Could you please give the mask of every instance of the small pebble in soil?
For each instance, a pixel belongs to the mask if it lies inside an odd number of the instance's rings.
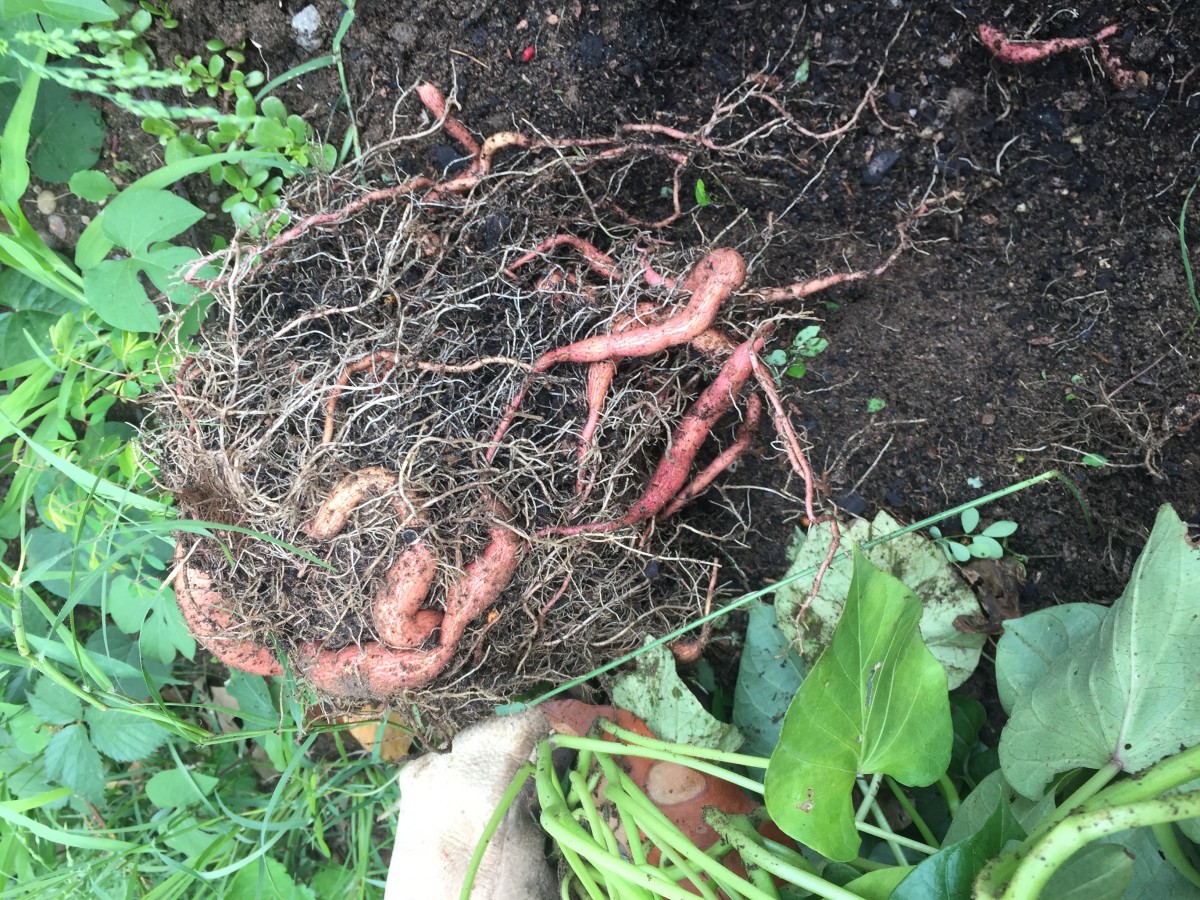
[[[860,516],[866,512],[868,508],[868,502],[856,492],[849,492],[836,497],[834,503],[845,513],[852,516]]]
[[[47,227],[51,234],[60,240],[65,240],[67,235],[66,224],[65,220],[62,215],[52,214],[47,217]]]
[[[881,184],[888,172],[901,157],[901,152],[897,150],[883,150],[876,153],[863,169],[861,177],[864,184],[868,186],[873,186]]]
[[[470,157],[464,157],[459,149],[450,145],[442,144],[434,147],[431,151],[431,155],[438,170],[447,175],[452,175],[466,168],[470,161]]]
[[[294,32],[297,45],[305,51],[312,52],[318,49],[321,43],[317,35],[321,22],[320,15],[316,7],[310,4],[298,12],[292,19],[291,24]]]
[[[418,37],[418,32],[413,26],[405,22],[398,22],[391,27],[388,32],[388,36],[398,45],[401,50],[408,50],[412,48],[416,45]]]
[[[39,212],[44,215],[49,215],[55,211],[57,207],[57,196],[55,192],[49,189],[43,189],[37,194],[36,205]]]

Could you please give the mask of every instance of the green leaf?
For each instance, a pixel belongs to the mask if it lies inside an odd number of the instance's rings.
[[[105,173],[89,169],[77,171],[69,178],[68,186],[72,193],[84,200],[95,203],[100,203],[117,192],[117,188],[109,177]]]
[[[843,887],[864,900],[888,900],[896,888],[915,867],[911,866],[891,866],[866,873],[846,883]]]
[[[251,675],[238,671],[233,671],[226,685],[228,691],[238,703],[241,717],[249,723],[272,726],[278,725],[280,717],[280,706],[273,696],[265,679],[261,676]]]
[[[786,369],[784,374],[790,377],[798,379],[804,377],[807,372],[806,366],[802,363],[797,362]]]
[[[1000,559],[1004,554],[1003,546],[992,538],[981,535],[976,535],[972,539],[969,549],[970,555],[979,559]]]
[[[289,128],[283,123],[272,118],[260,117],[255,122],[248,137],[250,145],[258,148],[275,149],[286,148],[294,144],[294,136]]]
[[[887,403],[883,398],[873,397],[868,400],[867,407],[867,412],[873,414],[881,411],[887,407]]]
[[[987,863],[1001,852],[1010,841],[1023,841],[1027,833],[1014,818],[1007,802],[1000,800],[980,830],[954,843],[946,844],[935,854],[922,861],[892,894],[890,900],[927,900],[931,898],[970,897],[973,881]]]
[[[1041,679],[1017,699],[1000,743],[1000,761],[1008,781],[1025,796],[1039,796],[1054,775],[1078,767],[1098,769],[1112,762],[1130,774],[1139,772],[1180,748],[1200,744],[1200,604],[1200,550],[1188,540],[1187,527],[1168,505],[1161,507],[1147,545],[1135,565],[1128,585],[1096,630],[1051,664]]]
[[[844,862],[857,856],[860,841],[855,827],[852,793],[856,776],[884,773],[909,786],[929,785],[946,771],[951,754],[952,732],[945,671],[922,642],[917,628],[922,612],[919,601],[899,580],[874,567],[860,551],[854,553],[852,578],[842,617],[828,647],[802,684],[787,712],[779,745],[771,756],[765,783],[766,804],[772,818],[787,833],[826,857]]]
[[[31,125],[30,162],[34,173],[44,181],[56,183],[66,182],[75,172],[92,167],[99,158],[105,133],[100,113],[89,102],[73,97],[69,88],[50,80],[43,83]]]
[[[82,702],[77,696],[59,684],[46,677],[41,677],[28,697],[29,708],[42,722],[52,725],[67,725],[79,720],[83,714]]]
[[[745,638],[734,694],[732,723],[746,739],[739,752],[762,757],[769,756],[778,742],[784,715],[803,678],[803,663],[799,655],[792,650],[778,625],[773,608],[760,602],[750,608]]]
[[[49,331],[60,317],[56,314],[30,310],[22,310],[13,312],[0,312],[0,355],[6,367],[38,358],[38,350],[48,354],[50,349]]]
[[[147,796],[154,805],[160,808],[185,808],[202,802],[205,797],[209,796],[220,782],[219,778],[196,771],[186,771],[177,768],[156,773],[146,784],[145,788]]]
[[[266,897],[275,900],[312,900],[314,894],[310,888],[299,886],[292,878],[283,863],[270,857],[260,857],[257,863],[251,863],[241,868],[230,882],[223,895],[226,900],[261,900]]]
[[[70,787],[86,799],[98,804],[103,801],[105,779],[103,761],[90,742],[86,728],[80,724],[72,724],[58,731],[51,739],[45,751],[44,758],[47,775],[53,780]]]
[[[980,514],[976,508],[969,508],[962,513],[960,518],[962,529],[964,534],[972,534],[980,522]]]
[[[1081,458],[1080,462],[1086,466],[1098,468],[1108,465],[1109,462],[1106,457],[1100,454],[1090,453],[1086,453]]]
[[[711,205],[712,201],[711,197],[708,192],[705,183],[702,179],[697,179],[695,185],[695,199],[698,206],[705,207]]]
[[[106,208],[102,231],[114,244],[136,255],[144,253],[151,242],[166,241],[181,233],[203,218],[204,212],[184,199],[167,190],[126,190],[110,202]]]
[[[1007,622],[996,649],[996,677],[999,699],[1006,712],[1011,713],[1018,699],[1030,692],[1043,677],[1053,662],[1095,631],[1107,613],[1106,608],[1091,603],[1076,603],[1049,607]]]
[[[19,209],[19,202],[29,185],[30,172],[27,160],[32,120],[41,78],[35,71],[24,71],[24,81],[9,113],[0,140],[0,201],[7,207]],[[33,59],[39,67],[45,64],[47,53],[43,48]],[[9,17],[19,14],[11,13]]]
[[[1040,896],[1056,900],[1123,900],[1133,877],[1134,862],[1124,848],[1117,844],[1105,842],[1090,844],[1071,857],[1048,881]],[[1162,896],[1181,896],[1177,895],[1157,895]]]
[[[1006,520],[999,520],[989,525],[982,533],[985,536],[997,539],[1008,537],[1015,533],[1018,529],[1017,523]]]
[[[797,85],[806,83],[809,79],[810,65],[810,58],[806,55],[796,70],[793,77],[793,83]]]
[[[144,641],[136,641],[112,627],[102,627],[89,636],[85,646],[98,666],[112,673],[116,690],[130,697],[145,697],[149,691],[159,688],[171,680],[170,665],[148,656],[145,652]]]
[[[982,704],[972,699],[952,694],[950,698],[953,733],[951,760],[948,771],[951,777],[960,777],[966,775],[968,761],[976,752],[979,746],[979,733],[986,721],[986,712]]]
[[[666,648],[660,646],[647,650],[638,657],[635,670],[621,677],[612,687],[612,699],[614,704],[641,717],[655,734],[663,740],[732,752],[737,750],[743,742],[742,737],[732,725],[719,722],[708,713],[675,671],[674,658]]]
[[[944,838],[944,844],[951,844],[962,840],[982,829],[1000,802],[1008,805],[1017,822],[1028,834],[1055,809],[1055,799],[1052,793],[1036,801],[1023,797],[1008,785],[1001,771],[997,769],[986,776],[962,802],[959,809]]]
[[[169,589],[157,595],[154,610],[144,623],[139,636],[139,645],[145,656],[169,666],[179,654],[193,660],[196,649],[196,641],[187,627]]]
[[[112,327],[131,332],[158,332],[161,327],[161,320],[158,312],[138,277],[140,266],[137,260],[131,259],[105,260],[84,272],[84,291],[87,301],[101,319]]]
[[[143,716],[119,710],[88,707],[83,718],[89,726],[92,745],[102,753],[119,762],[130,762],[144,760],[168,739],[171,733],[161,725]]]
[[[921,635],[933,654],[945,667],[951,689],[962,684],[976,668],[987,636],[960,632],[953,624],[957,616],[978,614],[978,600],[931,540],[914,533],[888,540],[865,551],[868,560],[882,570],[892,573],[920,598],[922,604]],[[785,637],[800,644],[806,663],[811,666],[824,647],[828,645],[841,612],[854,568],[850,559],[844,555],[837,558],[826,573],[803,629],[798,628],[794,618],[810,592],[810,583],[805,579],[779,589],[775,595],[775,609]],[[825,559],[833,535],[829,524],[810,527],[806,543],[796,555],[788,574],[815,570]],[[860,519],[842,531],[843,547],[859,545],[900,530],[900,523],[882,511],[871,523]]]
[[[136,634],[141,628],[150,610],[154,605],[158,592],[142,582],[134,580],[123,574],[118,574],[109,582],[107,598],[107,609],[113,620],[120,630],[127,634]]]
[[[103,0],[4,0],[4,12],[6,19],[25,14],[34,14],[69,23],[86,22],[110,22],[118,17]]]

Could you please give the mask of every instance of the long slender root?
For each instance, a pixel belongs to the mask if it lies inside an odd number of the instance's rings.
[[[719,419],[732,408],[736,397],[752,374],[752,360],[762,347],[764,339],[760,336],[749,340],[739,346],[674,430],[671,443],[650,479],[646,490],[621,519],[606,523],[554,527],[540,531],[539,535],[571,535],[604,533],[614,531],[656,516],[665,508],[687,483],[691,466],[702,444]]]

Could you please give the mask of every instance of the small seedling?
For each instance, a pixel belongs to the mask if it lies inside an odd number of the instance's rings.
[[[975,533],[981,521],[978,511],[974,508],[965,510],[960,517],[961,533],[956,535],[946,535],[938,526],[932,526],[929,533],[951,562],[965,563],[971,559],[998,559],[1004,556],[1007,549],[1005,539],[1012,535],[1018,528],[1018,524],[1009,520],[998,520],[989,525],[980,532]]]
[[[713,202],[712,198],[708,191],[703,179],[697,179],[695,185],[695,199],[698,206],[703,207],[710,206]]]
[[[775,370],[776,383],[780,383],[784,375],[793,378],[801,378],[807,373],[807,368],[803,360],[815,358],[828,347],[828,340],[819,335],[820,326],[812,325],[803,329],[797,334],[788,350],[776,349],[765,355],[764,361]]]
[[[886,408],[887,403],[884,399],[877,397],[873,397],[868,400],[867,407],[867,411],[872,414],[879,412]]]

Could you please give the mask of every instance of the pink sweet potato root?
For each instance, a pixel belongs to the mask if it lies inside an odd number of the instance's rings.
[[[1118,57],[1104,44],[1121,30],[1117,24],[1107,26],[1091,36],[1075,38],[1061,38],[1032,41],[1017,41],[1010,38],[1000,29],[987,23],[981,23],[978,27],[978,34],[983,45],[999,60],[1006,63],[1018,65],[1032,64],[1066,51],[1083,49],[1092,46],[1097,47],[1101,63],[1113,84],[1120,90],[1125,90],[1133,86],[1135,79],[1134,73],[1124,67]]]
[[[525,544],[506,524],[509,514],[499,502],[486,498],[487,509],[499,520],[489,528],[489,544],[446,588],[446,610],[422,609],[436,576],[439,563],[430,549],[419,540],[403,549],[386,574],[383,585],[373,602],[373,619],[381,641],[335,650],[324,649],[318,642],[307,643],[293,651],[292,662],[313,686],[331,695],[345,697],[384,697],[426,685],[448,665],[467,626],[495,603],[512,580],[525,553]],[[269,648],[250,640],[231,637],[237,621],[207,572],[188,563],[182,543],[177,543],[175,589],[178,604],[194,637],[228,667],[260,675],[282,675],[283,667]],[[384,493],[397,482],[395,474],[373,466],[349,475],[339,483],[303,530],[313,538],[327,540],[344,528],[354,509],[370,497]],[[438,644],[429,650],[422,647],[440,626]]]

